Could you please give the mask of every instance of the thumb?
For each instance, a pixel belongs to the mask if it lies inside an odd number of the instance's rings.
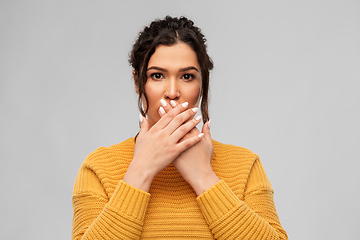
[[[211,123],[211,118],[209,121],[204,124],[202,128],[202,132],[204,135],[205,140],[209,143],[211,143],[212,142],[211,137],[210,129]]]
[[[147,119],[140,113],[139,116],[140,131],[139,132],[138,138],[140,138],[149,131],[149,124]]]

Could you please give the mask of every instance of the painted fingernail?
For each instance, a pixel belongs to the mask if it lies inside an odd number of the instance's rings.
[[[194,119],[198,121],[201,120],[202,116],[200,116],[202,115],[198,116]]]
[[[164,107],[160,107],[159,109],[160,113],[164,114],[165,112],[166,111],[162,108]]]
[[[198,108],[197,107],[193,108],[192,109],[192,110],[195,114],[198,110]]]
[[[188,102],[185,102],[181,105],[185,108],[188,106]]]
[[[211,118],[208,122],[208,127],[210,130],[211,124]]]
[[[202,133],[201,133],[197,136],[200,138],[201,138],[205,135]]]
[[[171,100],[170,103],[171,106],[174,107],[176,106],[176,102],[173,100]]]
[[[143,121],[143,117],[141,113],[139,115],[139,122],[142,123]]]
[[[167,102],[163,99],[161,99],[160,102],[163,107],[165,107],[167,104]]]

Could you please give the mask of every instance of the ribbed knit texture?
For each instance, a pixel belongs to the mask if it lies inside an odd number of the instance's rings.
[[[273,190],[260,161],[257,155],[246,149],[230,145],[223,144],[213,140],[214,150],[212,165],[214,171],[221,180],[201,195],[197,197],[193,189],[182,177],[172,164],[155,177],[150,189],[150,193],[144,192],[122,181],[132,159],[135,143],[133,137],[123,142],[107,148],[103,147],[96,150],[87,157],[79,170],[75,183],[73,194],[73,207],[74,211],[73,222],[72,239],[287,239],[286,233],[281,226],[275,207],[273,199]]]

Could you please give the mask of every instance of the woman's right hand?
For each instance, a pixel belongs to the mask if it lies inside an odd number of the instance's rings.
[[[187,109],[188,103],[186,102],[172,109],[154,125],[149,130],[149,124],[146,118],[141,116],[141,128],[135,144],[134,156],[124,177],[123,181],[141,190],[148,192],[154,177],[176,159],[181,153],[199,142],[201,138],[198,135],[180,142],[178,142],[202,120],[193,118],[196,113],[197,108],[191,109]]]

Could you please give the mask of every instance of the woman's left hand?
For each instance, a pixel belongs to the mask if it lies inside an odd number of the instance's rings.
[[[201,140],[196,144],[190,148],[180,154],[173,162],[174,165],[182,176],[192,187],[198,196],[204,192],[219,181],[219,179],[214,172],[211,166],[211,162],[214,149],[212,142],[210,131],[210,122],[208,122],[203,125],[202,132],[203,136]],[[195,126],[181,141],[191,137],[196,136],[200,134],[199,130]],[[162,107],[165,111],[159,111],[160,116],[162,117],[173,108],[168,104]],[[174,101],[172,101],[173,107],[175,107],[177,103]]]

